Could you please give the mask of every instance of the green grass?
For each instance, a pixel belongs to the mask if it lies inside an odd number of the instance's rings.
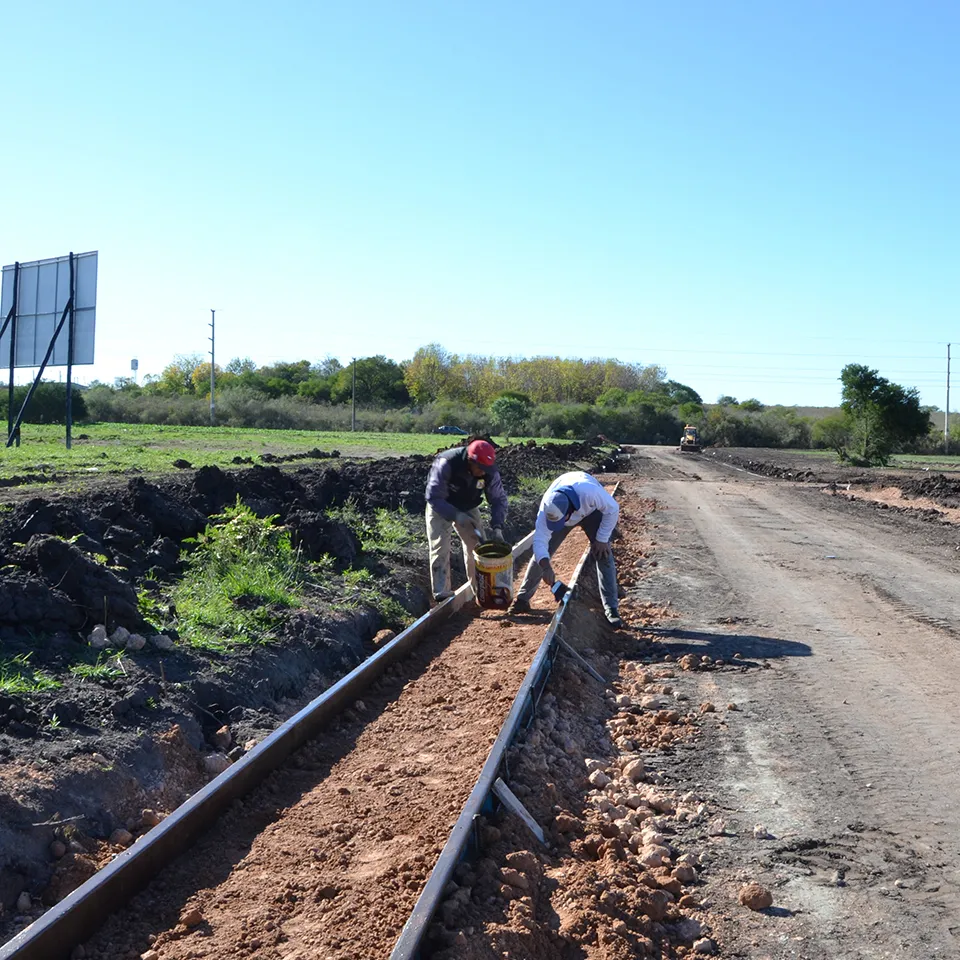
[[[33,668],[30,664],[31,654],[27,653],[15,656],[9,659],[0,659],[0,692],[8,694],[24,694],[59,688],[60,683],[52,677],[40,670]]]
[[[274,525],[274,518],[259,518],[239,501],[221,515],[193,542],[195,549],[187,555],[187,571],[173,591],[181,637],[191,646],[223,652],[235,645],[267,642],[273,638],[272,630],[277,622],[276,608],[299,607],[308,566],[291,544],[290,533]]]
[[[917,467],[928,467],[939,472],[960,471],[960,456],[944,455],[896,455],[891,460],[890,466]]]
[[[185,459],[195,468],[214,465],[235,470],[234,457],[251,458],[257,463],[261,454],[268,453],[279,456],[305,452],[317,448],[324,451],[339,450],[342,456],[363,457],[403,456],[410,454],[432,454],[453,444],[457,438],[434,434],[325,432],[244,428],[97,423],[74,427],[72,450],[65,449],[65,428],[61,425],[23,425],[21,446],[4,449],[0,459],[0,479],[21,476],[37,477],[38,483],[55,475],[81,478],[135,472],[152,474],[175,472],[174,460]]]
[[[552,482],[556,479],[556,475],[552,473],[539,473],[541,474],[521,476],[518,480],[517,485],[517,493],[530,496],[541,497]]]
[[[398,551],[411,544],[415,540],[410,526],[415,522],[419,531],[421,525],[419,517],[412,518],[405,514],[383,508],[376,509],[372,515],[361,512],[353,498],[349,498],[343,505],[326,509],[326,515],[329,519],[343,523],[350,527],[361,541],[362,550],[367,553],[373,552],[388,553]]]
[[[70,673],[81,680],[96,680],[100,681],[117,679],[124,675],[124,671],[120,663],[120,655],[106,655],[101,651],[95,663],[84,663],[76,664],[70,667]]]
[[[377,610],[390,627],[401,629],[412,623],[415,618],[397,601],[381,592],[379,580],[369,571],[363,568],[344,571],[343,577],[345,592],[344,606],[349,608],[364,604]]]
[[[929,467],[940,472],[955,471],[960,471],[960,455],[955,456],[942,454],[930,455],[901,454],[891,457],[888,468],[904,468]],[[757,448],[757,455],[762,456],[765,452],[775,454],[779,453],[799,455],[839,463],[839,459],[835,451],[819,449],[785,449],[781,451],[776,450],[770,451],[765,448]],[[722,448],[717,448],[717,455],[722,455]]]

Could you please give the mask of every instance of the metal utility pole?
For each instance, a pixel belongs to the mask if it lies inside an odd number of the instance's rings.
[[[946,404],[944,426],[944,444],[945,454],[949,453],[949,422],[950,400],[950,354],[951,344],[947,343],[947,366],[946,389]]]
[[[210,381],[210,425],[215,426],[215,310],[211,308],[211,334],[210,338],[211,345],[210,354],[211,358]]]
[[[352,357],[352,431],[356,431],[356,357]]]

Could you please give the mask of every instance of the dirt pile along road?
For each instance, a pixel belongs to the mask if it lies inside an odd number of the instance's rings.
[[[22,928],[258,740],[372,652],[375,634],[424,613],[429,600],[422,526],[423,492],[430,456],[332,464],[255,467],[233,471],[204,468],[161,479],[96,482],[70,492],[50,483],[41,494],[6,487],[0,503],[0,859],[0,942]],[[169,605],[170,590],[184,574],[183,543],[239,499],[259,517],[275,516],[310,560],[331,557],[299,608],[271,608],[270,642],[210,650],[189,645],[179,636],[176,610]],[[531,526],[537,495],[521,484],[522,477],[552,476],[577,464],[608,461],[609,453],[589,444],[537,446],[523,444],[500,450],[505,487],[512,497],[506,535],[520,538]],[[380,508],[401,528],[396,543],[367,545]]]

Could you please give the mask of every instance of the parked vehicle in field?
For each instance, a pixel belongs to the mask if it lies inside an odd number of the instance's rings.
[[[702,448],[699,438],[698,430],[695,426],[689,425],[685,425],[679,448],[681,452],[700,452]]]
[[[437,428],[436,432],[441,434],[452,435],[468,435],[468,431],[453,425],[442,425]]]

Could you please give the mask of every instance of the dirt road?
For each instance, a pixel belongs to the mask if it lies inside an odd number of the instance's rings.
[[[674,774],[698,789],[724,817],[724,835],[710,837],[707,861],[713,865],[715,926],[727,955],[750,957],[932,958],[960,956],[960,573],[960,526],[937,525],[860,503],[818,487],[753,477],[707,456],[682,456],[669,448],[637,447],[631,461],[642,494],[658,501],[651,521],[657,560],[640,587],[644,600],[668,602],[679,617],[661,628],[673,653],[740,654],[757,669],[702,674],[700,694],[718,703],[736,705],[696,755],[678,760]],[[735,903],[739,882],[757,878],[775,892],[772,910],[753,915]],[[771,838],[754,836],[760,824]]]

